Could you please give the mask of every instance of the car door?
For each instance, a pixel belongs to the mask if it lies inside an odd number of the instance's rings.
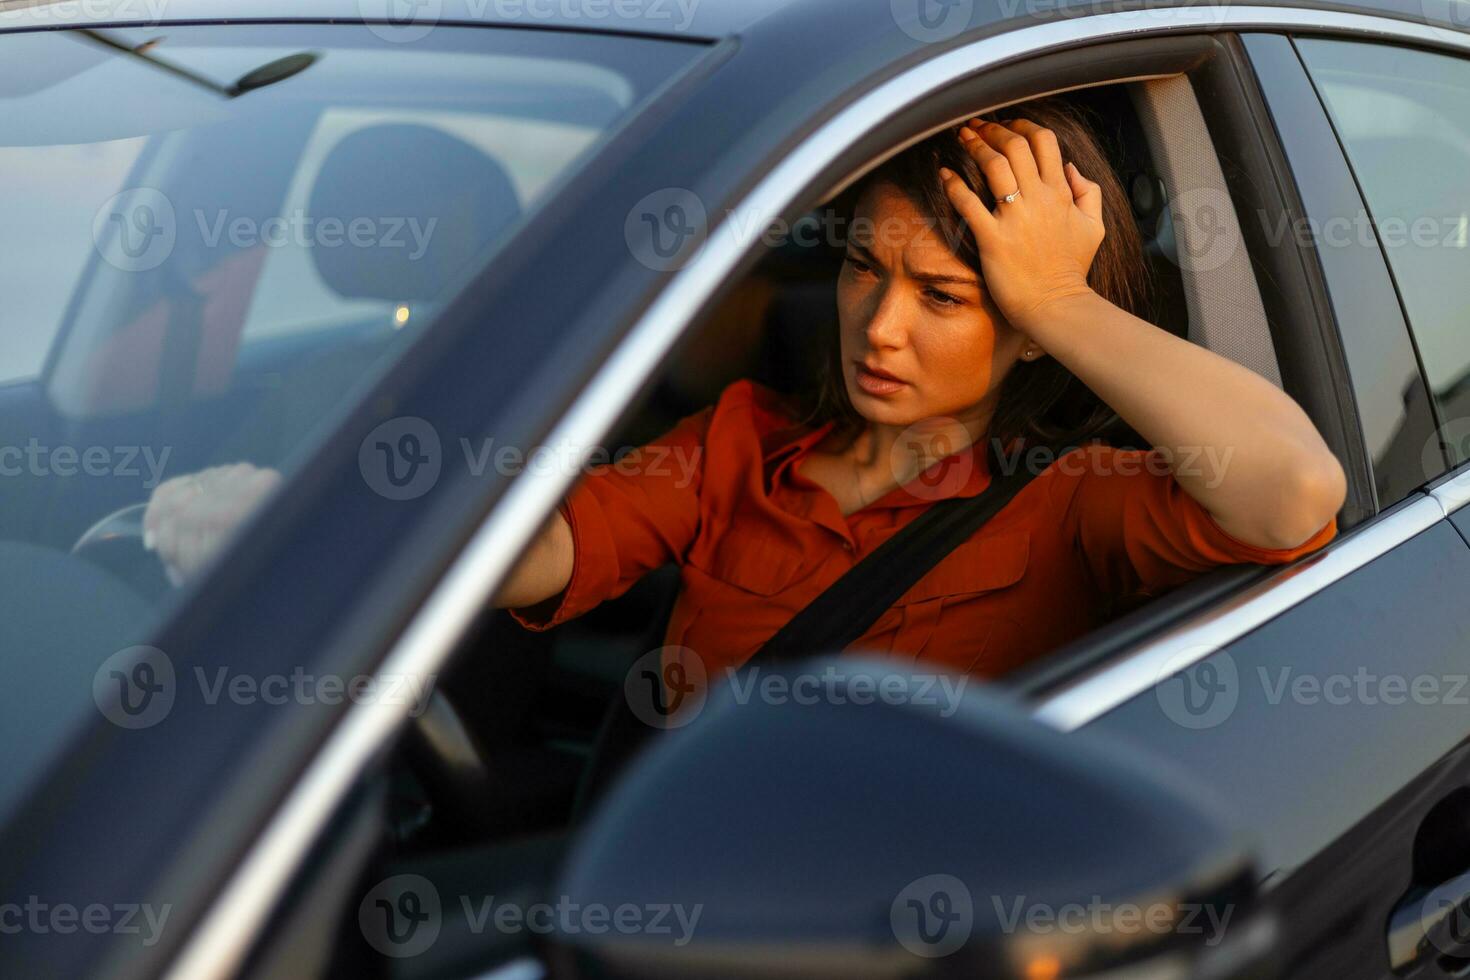
[[[1312,253],[1336,319],[1353,383],[1342,399],[1355,403],[1373,465],[1378,511],[1324,551],[1041,702],[1040,715],[1077,732],[1121,737],[1197,774],[1255,835],[1288,928],[1283,975],[1349,977],[1462,975],[1470,959],[1432,927],[1465,896],[1456,879],[1470,869],[1464,829],[1470,822],[1466,641],[1470,641],[1470,548],[1466,547],[1465,361],[1470,355],[1465,228],[1470,199],[1463,176],[1470,159],[1470,36],[1435,29],[1454,52],[1341,37],[1255,34],[1243,38],[1301,208],[1299,242]]]

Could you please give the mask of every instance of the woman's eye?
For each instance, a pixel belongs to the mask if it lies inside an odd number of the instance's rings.
[[[931,289],[927,291],[931,298],[940,305],[960,305],[963,301],[956,297],[938,290]]]
[[[852,255],[847,255],[846,260],[855,272],[862,274],[871,271],[871,266],[862,260]]]

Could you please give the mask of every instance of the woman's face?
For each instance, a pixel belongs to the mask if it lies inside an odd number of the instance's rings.
[[[837,290],[844,378],[851,402],[859,414],[873,423],[906,427],[927,419],[950,418],[969,423],[984,423],[993,409],[995,392],[1028,343],[1024,335],[1009,325],[981,289],[976,273],[948,248],[940,228],[891,183],[877,183],[868,188],[858,202]]]

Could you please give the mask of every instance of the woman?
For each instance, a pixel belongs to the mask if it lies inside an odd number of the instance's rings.
[[[1150,451],[1117,449],[1096,441],[1053,460],[1006,508],[929,572],[854,645],[984,676],[998,675],[1099,624],[1121,609],[1219,564],[1287,562],[1332,540],[1346,489],[1343,471],[1301,408],[1264,378],[1144,321],[1147,270],[1125,197],[1087,124],[1057,99],[1027,103],[1027,118],[978,119],[913,146],[865,177],[847,196],[855,205],[846,259],[837,284],[838,354],[813,406],[800,407],[747,380],[732,384],[712,407],[684,420],[637,459],[694,459],[694,466],[622,465],[598,468],[572,492],[495,598],[528,628],[547,629],[625,591],[646,572],[672,560],[682,566],[683,586],[665,640],[693,652],[710,672],[738,665],[849,568],[938,499],[975,495],[989,483],[988,440],[1005,452],[1044,441],[1076,446],[1120,419],[1155,447]],[[166,483],[145,520],[162,553],[208,552]]]

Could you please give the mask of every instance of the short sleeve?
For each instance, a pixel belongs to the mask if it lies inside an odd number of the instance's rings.
[[[1216,566],[1244,563],[1268,565],[1287,563],[1323,547],[1336,536],[1335,516],[1305,542],[1288,549],[1267,549],[1238,540],[1218,525],[1211,514],[1182,487],[1169,470],[1165,455],[1156,450],[1125,450],[1103,445],[1090,445],[1064,455],[1054,465],[1053,502],[1062,512],[1061,528],[1079,552],[1100,589],[1116,598],[1160,594]]]
[[[669,562],[681,560],[699,531],[699,506],[705,438],[713,408],[689,416],[664,435],[610,463],[593,467],[558,508],[570,525],[574,547],[573,571],[567,587],[558,597],[533,607],[510,610],[511,615],[527,629],[546,630],[584,613],[603,602],[621,595],[647,573]]]

